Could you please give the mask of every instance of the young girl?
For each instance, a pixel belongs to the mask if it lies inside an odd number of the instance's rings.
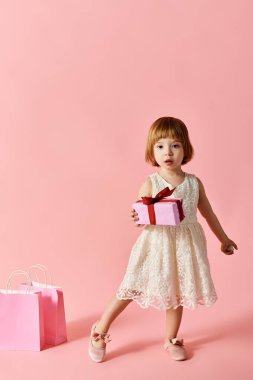
[[[205,192],[202,182],[195,175],[184,172],[181,167],[191,160],[194,152],[188,134],[188,130],[182,121],[173,117],[161,117],[151,125],[147,140],[145,159],[154,166],[159,167],[159,171],[149,175],[139,191],[138,200],[145,196],[153,197],[166,187],[170,189],[176,189],[170,197],[183,198],[183,207],[185,218],[177,225],[145,225],[132,249],[125,275],[117,291],[103,313],[100,319],[94,323],[91,329],[88,352],[92,360],[99,362],[104,360],[106,349],[106,343],[110,342],[108,331],[111,324],[115,319],[126,307],[133,300],[143,308],[153,307],[157,309],[166,311],[166,328],[163,348],[170,352],[171,358],[175,360],[187,360],[187,353],[182,339],[178,339],[177,334],[181,323],[183,308],[196,309],[198,304],[210,306],[217,300],[217,296],[212,279],[207,254],[206,237],[203,229],[197,218],[197,208],[206,220],[211,229],[221,243],[221,252],[230,255],[237,246],[225,233],[212,209]],[[135,210],[131,210],[131,218],[136,223],[138,216]]]

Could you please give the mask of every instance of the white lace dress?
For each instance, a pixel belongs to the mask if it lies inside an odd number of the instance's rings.
[[[199,304],[210,306],[217,300],[217,296],[212,279],[207,254],[207,247],[205,233],[197,218],[197,206],[199,194],[198,180],[194,174],[185,173],[185,178],[170,197],[176,197],[183,198],[183,208],[185,217],[179,225],[172,226],[154,225],[145,225],[132,249],[124,277],[116,293],[117,299],[133,299],[143,308],[153,307],[159,310],[174,309],[181,305],[189,309],[196,309]],[[150,175],[152,183],[152,197],[166,187],[175,188],[161,177],[157,171]]]

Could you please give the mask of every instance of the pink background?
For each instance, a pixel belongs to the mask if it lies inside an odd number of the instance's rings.
[[[3,379],[40,379],[49,378],[74,379],[136,378],[140,379],[195,378],[250,379],[252,372],[252,360],[249,351],[252,347],[252,231],[251,173],[252,141],[252,2],[248,0],[137,1],[15,0],[0,3],[1,68],[0,73],[0,178],[1,182],[0,245],[1,254],[0,285],[4,289],[9,273],[16,268],[24,269],[38,262],[49,266],[54,283],[64,288],[69,343],[39,352],[0,352],[0,371]],[[186,123],[196,152],[193,161],[182,167],[185,172],[197,174],[204,184],[208,198],[226,233],[237,243],[239,250],[227,257],[220,250],[220,244],[199,213],[198,217],[206,232],[210,265],[219,300],[210,309],[200,306],[194,311],[185,309],[179,333],[189,348],[191,359],[183,363],[173,362],[162,347],[166,313],[151,309],[143,309],[132,303],[111,326],[107,360],[102,364],[93,363],[88,357],[87,348],[91,324],[98,319],[122,280],[132,246],[141,232],[131,221],[129,215],[132,202],[136,200],[139,189],[147,175],[157,170],[143,162],[147,132],[153,120],[165,115],[178,117]]]

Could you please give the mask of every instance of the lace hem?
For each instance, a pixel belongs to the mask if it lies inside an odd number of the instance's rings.
[[[218,297],[217,296],[216,292],[214,292],[205,296],[198,297],[192,298],[185,296],[178,296],[163,298],[160,296],[149,296],[144,294],[144,292],[126,289],[121,289],[116,292],[117,299],[122,300],[133,299],[141,308],[145,308],[152,307],[161,311],[172,308],[175,309],[180,306],[193,310],[197,308],[199,304],[208,307],[212,306],[216,301]]]

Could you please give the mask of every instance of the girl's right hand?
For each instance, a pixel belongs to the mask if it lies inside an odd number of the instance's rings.
[[[131,211],[130,217],[131,216],[132,221],[134,222],[138,220],[139,220],[138,215],[138,214],[133,208]],[[146,224],[136,224],[135,222],[135,226],[137,227],[141,227],[145,225]]]

